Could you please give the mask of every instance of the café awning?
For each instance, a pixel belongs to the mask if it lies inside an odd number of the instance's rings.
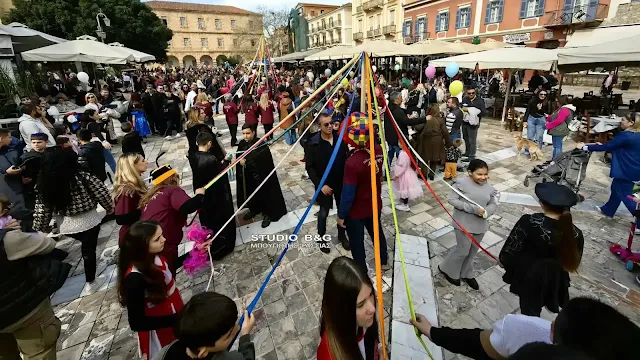
[[[567,42],[563,48],[573,48],[584,47],[606,43],[610,41],[615,40],[633,37],[640,35],[640,25],[631,25],[627,26],[621,26],[599,27],[588,29],[577,30],[572,34],[567,36]]]
[[[135,57],[130,53],[118,47],[110,46],[101,42],[89,40],[73,40],[28,51],[22,53],[22,58],[26,61],[74,62],[78,61],[82,62],[112,64],[125,64],[131,61],[135,61]]]
[[[584,47],[568,48],[558,49],[558,66],[563,71],[575,71],[591,69],[601,66],[619,66],[640,65],[640,48],[637,47],[640,42],[640,34],[635,36],[619,39]]]

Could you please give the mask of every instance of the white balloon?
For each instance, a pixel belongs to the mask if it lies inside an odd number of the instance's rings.
[[[79,72],[77,75],[78,80],[83,83],[89,83],[89,75],[85,72]]]
[[[372,67],[373,72],[376,73],[377,69],[377,68],[374,64]]]
[[[60,113],[57,107],[53,106],[52,106],[47,109],[47,113],[52,116],[55,117],[60,115]]]
[[[324,72],[325,76],[327,76],[327,77],[331,76],[331,69],[327,68]]]

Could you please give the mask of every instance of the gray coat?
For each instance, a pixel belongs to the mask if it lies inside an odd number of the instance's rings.
[[[471,203],[452,190],[449,195],[449,203],[454,206],[453,218],[470,233],[475,234],[484,234],[488,229],[488,220],[478,215],[479,207]],[[453,186],[467,197],[483,207],[487,213],[487,218],[493,214],[497,209],[496,191],[492,185],[485,183],[481,185],[474,182],[469,176],[457,179]],[[458,228],[454,221],[453,226]]]

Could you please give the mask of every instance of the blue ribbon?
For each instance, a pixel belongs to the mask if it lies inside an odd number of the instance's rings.
[[[355,96],[353,96],[351,102],[341,129],[340,135],[336,143],[327,167],[310,203],[294,230],[292,234],[293,235],[297,235],[305,220],[316,200],[328,176],[336,158],[344,137],[348,123],[348,119],[350,115]],[[287,244],[278,258],[264,281],[260,287],[257,293],[252,301],[246,309],[248,313],[252,313],[258,301],[265,289],[275,270],[279,265],[284,256],[288,250],[289,246],[292,242],[293,236],[291,236]],[[361,70],[364,57],[361,55],[357,76]],[[243,313],[238,323],[240,328],[241,328],[244,321],[244,313]],[[233,340],[229,345],[229,349],[231,348],[238,336],[239,332],[237,332]],[[344,77],[348,76],[348,71]]]

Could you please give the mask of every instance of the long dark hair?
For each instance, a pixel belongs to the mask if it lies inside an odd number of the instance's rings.
[[[552,206],[544,202],[542,202],[543,209],[554,214],[560,214],[554,235],[554,244],[558,261],[562,268],[568,272],[575,272],[579,267],[581,260],[581,255],[579,250],[571,215],[569,209],[566,209]]]
[[[321,313],[320,322],[320,333],[322,337],[326,331],[328,345],[334,360],[351,360],[362,359],[357,337],[356,307],[357,299],[363,284],[368,285],[373,291],[374,287],[364,268],[354,260],[343,256],[333,260],[328,269],[325,279]],[[377,323],[374,319],[373,325],[366,331],[365,344],[371,343],[376,344],[378,340],[378,328]],[[381,308],[376,311],[383,311]]]
[[[54,147],[46,150],[41,161],[41,167],[37,182],[38,191],[42,198],[43,203],[51,207],[56,211],[65,211],[71,202],[71,194],[78,185],[76,177],[79,170],[77,154],[73,150],[60,147]]]
[[[160,225],[157,221],[138,221],[131,226],[126,233],[120,246],[120,250],[118,262],[118,276],[117,285],[120,301],[124,307],[127,303],[127,294],[125,290],[122,286],[122,282],[131,266],[133,266],[143,275],[146,285],[146,293],[151,302],[158,303],[166,299],[166,292],[163,272],[159,270],[154,261],[156,255],[149,253],[149,242],[152,240]]]

